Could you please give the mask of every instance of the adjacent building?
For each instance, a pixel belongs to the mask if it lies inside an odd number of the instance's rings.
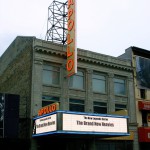
[[[148,150],[150,146],[150,51],[137,47],[128,47],[130,48],[126,49],[125,53],[118,57],[128,60],[127,59],[131,61],[132,62],[132,66],[134,69],[134,83],[136,102],[136,109],[138,128],[138,135],[140,147],[141,150]]]
[[[139,148],[138,140],[137,119],[140,120],[140,118],[136,118],[142,110],[136,111],[136,106],[135,94],[140,93],[136,90],[135,92],[133,74],[134,66],[131,65],[131,60],[126,60],[89,51],[77,48],[77,73],[67,78],[66,65],[66,46],[57,44],[32,37],[18,36],[7,49],[1,57],[0,60],[0,93],[8,93],[20,95],[19,108],[19,132],[17,140],[20,145],[21,149],[42,149],[48,147],[55,147],[55,149],[70,150],[96,150],[100,149],[103,150],[110,149],[119,150],[117,149],[126,150],[138,150]],[[128,122],[129,136],[114,137],[104,136],[95,136],[94,134],[89,136],[83,136],[79,134],[66,134],[62,136],[57,135],[32,137],[33,129],[33,118],[38,116],[38,109],[53,103],[59,103],[59,109],[63,111],[68,111],[80,113],[97,114],[116,114],[129,116]],[[141,125],[142,127],[142,120]]]

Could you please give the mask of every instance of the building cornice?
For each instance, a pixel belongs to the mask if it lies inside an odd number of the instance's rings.
[[[78,61],[81,61],[95,64],[111,68],[113,68],[128,71],[132,71],[131,62],[129,61],[124,60],[114,57],[106,55],[101,54],[99,53],[93,52],[86,50],[81,49],[77,49],[77,57]],[[35,42],[34,48],[35,52],[42,53],[47,53],[47,54],[60,56],[66,58],[66,46],[61,45],[46,41]]]
[[[65,52],[61,50],[57,50],[52,48],[48,48],[39,46],[35,46],[34,49],[36,52],[49,54],[54,55],[58,55],[64,57],[66,57],[66,52]]]

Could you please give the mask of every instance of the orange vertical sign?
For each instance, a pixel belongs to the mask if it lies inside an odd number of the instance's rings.
[[[67,71],[67,75],[68,77],[76,73],[77,73],[77,56],[76,39],[76,9],[75,11],[76,5],[76,0],[68,0],[68,23],[67,27],[68,31],[67,38],[67,61],[66,65]]]

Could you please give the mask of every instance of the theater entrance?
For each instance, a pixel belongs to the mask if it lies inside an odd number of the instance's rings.
[[[52,147],[58,150],[91,150],[91,141],[90,143],[89,139],[74,139],[70,138],[72,139],[67,138],[63,139],[64,138],[60,139],[62,138],[53,139],[49,138],[50,139],[46,138],[48,139],[43,138],[45,139],[41,139],[37,141],[38,144],[37,149],[40,150],[46,149],[49,148],[47,147],[52,148]]]

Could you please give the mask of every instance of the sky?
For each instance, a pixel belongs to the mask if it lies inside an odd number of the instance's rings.
[[[124,53],[127,48],[134,46],[148,50],[150,50],[150,0],[77,0],[77,18],[76,22],[77,28],[77,48],[78,48],[116,57]],[[45,40],[46,33],[47,29],[48,9],[53,0],[0,0],[0,57],[17,36],[34,36],[40,39]],[[66,2],[66,0],[56,0],[62,2]]]

